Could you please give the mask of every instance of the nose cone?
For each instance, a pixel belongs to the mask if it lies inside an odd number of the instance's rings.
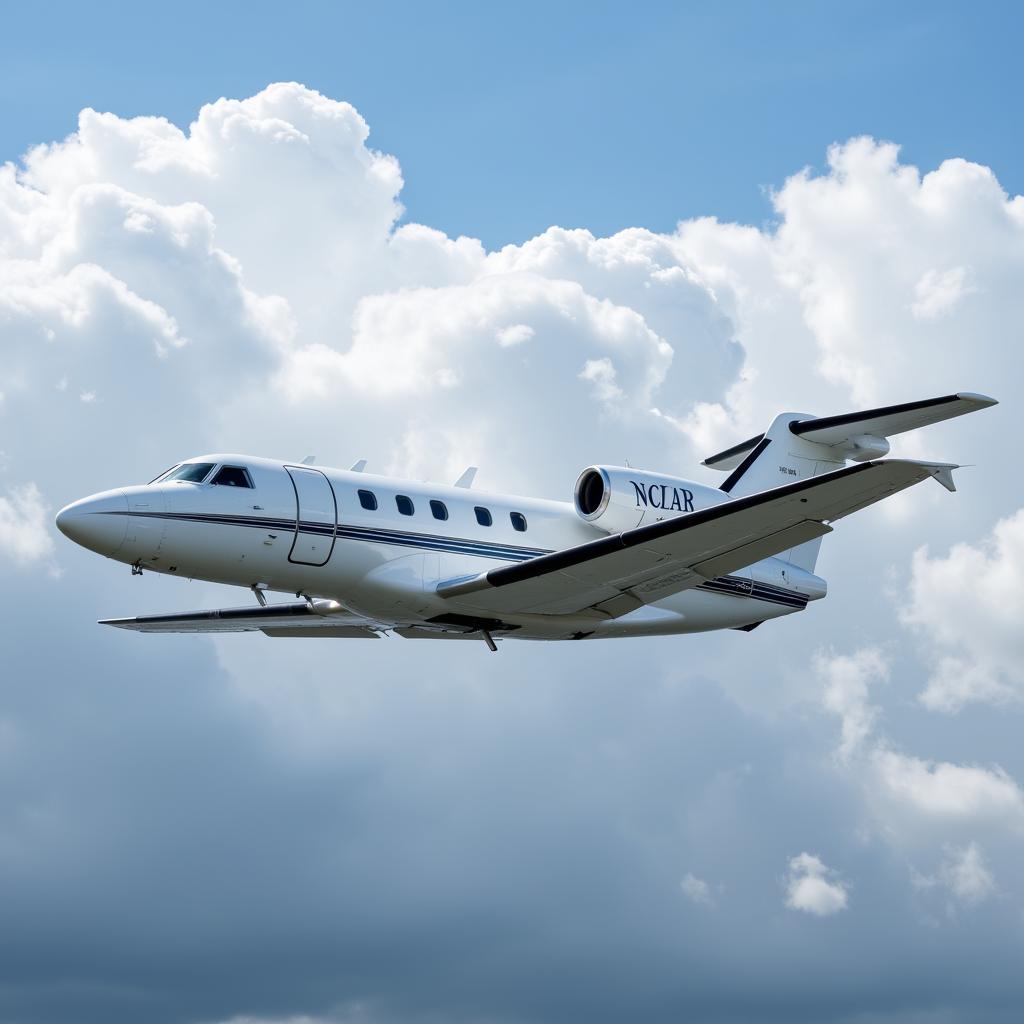
[[[56,516],[56,525],[63,534],[76,543],[99,554],[110,557],[117,553],[124,544],[128,526],[128,502],[125,493],[120,490],[110,490],[76,501],[63,508]]]

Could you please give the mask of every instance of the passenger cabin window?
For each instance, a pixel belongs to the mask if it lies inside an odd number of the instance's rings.
[[[491,527],[493,522],[491,513],[487,508],[478,506],[474,510],[478,524],[485,527]]]
[[[165,481],[182,481],[200,483],[209,475],[215,464],[211,463],[187,463],[180,466],[167,475]]]
[[[217,485],[245,488],[254,488],[248,472],[245,468],[232,466],[223,466],[215,475],[212,480],[212,484]]]
[[[438,500],[430,500],[430,507],[434,518],[443,521],[449,518],[447,507],[444,503]]]
[[[510,518],[513,529],[519,532],[525,532],[527,529],[527,522],[525,516],[518,512],[510,512]]]
[[[397,495],[395,499],[397,508],[400,514],[407,516],[412,516],[415,510],[413,502],[408,496],[402,495]]]
[[[361,489],[357,492],[362,508],[371,511],[377,510],[378,504],[376,496],[372,491]]]

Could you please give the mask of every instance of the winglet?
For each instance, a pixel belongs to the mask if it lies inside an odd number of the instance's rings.
[[[961,468],[956,464],[934,464],[933,469],[933,476],[944,488],[951,492],[956,492],[956,485],[952,473],[954,469]]]
[[[463,472],[459,478],[455,481],[454,486],[467,489],[471,488],[478,468],[474,466],[470,466]]]
[[[938,463],[919,460],[886,460],[890,463],[901,462],[912,465],[918,466],[925,470],[948,491],[953,492],[957,490],[952,471],[963,467],[959,464],[945,463]]]

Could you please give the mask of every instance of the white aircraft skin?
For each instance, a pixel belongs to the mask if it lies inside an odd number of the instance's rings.
[[[701,483],[627,468],[593,467],[581,474],[573,503],[527,498],[221,452],[189,459],[150,484],[106,490],[62,508],[56,524],[70,539],[94,552],[144,571],[240,586],[257,593],[249,608],[105,621],[145,632],[263,631],[272,636],[375,637],[395,631],[404,637],[484,639],[494,650],[493,638],[549,640],[650,636],[747,627],[799,611],[827,594],[826,582],[812,572],[820,536],[830,531],[813,503],[838,488],[850,489],[856,468],[899,480],[843,499],[837,517],[930,475],[952,487],[948,464],[863,461],[888,444],[876,436],[860,434],[827,447],[795,436],[794,425],[803,423],[810,436],[826,436],[830,420],[783,413],[765,437],[785,436],[787,456],[762,457],[768,442],[756,438],[705,463],[736,466],[731,492]],[[927,423],[995,403],[978,395],[961,395],[856,415],[862,419],[885,412],[891,433],[913,413],[891,413],[926,405]],[[599,573],[605,559],[630,558],[597,583],[578,583],[579,571],[552,564],[551,554]],[[764,539],[732,513],[754,505],[747,517],[790,509]],[[677,548],[690,523],[715,533],[698,554]],[[531,579],[497,590],[512,573],[492,571],[522,564]],[[299,602],[264,607],[266,591],[295,595]],[[667,539],[646,542],[655,523]],[[676,545],[668,553],[652,553],[657,544]],[[620,552],[631,536],[634,554]],[[861,467],[841,468],[859,455]],[[769,468],[785,481],[764,477]],[[756,557],[743,565],[743,551]]]

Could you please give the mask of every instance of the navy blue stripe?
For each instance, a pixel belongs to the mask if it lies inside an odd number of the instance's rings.
[[[768,584],[754,583],[739,577],[725,576],[700,584],[698,589],[736,596],[749,597],[754,599],[803,609],[809,601],[804,595]]]
[[[509,561],[523,562],[551,552],[545,549],[533,549],[472,540],[365,527],[339,526],[336,533],[339,538],[479,556]],[[741,577],[723,576],[699,585],[699,589],[802,608],[809,602],[803,595],[769,584],[753,583]],[[296,521],[258,517],[197,513],[166,513],[130,511],[104,513],[244,527],[293,533]],[[327,536],[336,535],[331,524],[302,521],[300,532]]]
[[[367,527],[339,526],[336,531],[332,524],[301,521],[300,533],[337,537],[347,539],[471,555],[508,561],[523,561],[547,553],[548,549],[535,549],[476,540]],[[295,521],[260,517],[197,513],[170,513],[127,511],[113,514],[232,526],[293,533],[296,527]]]

